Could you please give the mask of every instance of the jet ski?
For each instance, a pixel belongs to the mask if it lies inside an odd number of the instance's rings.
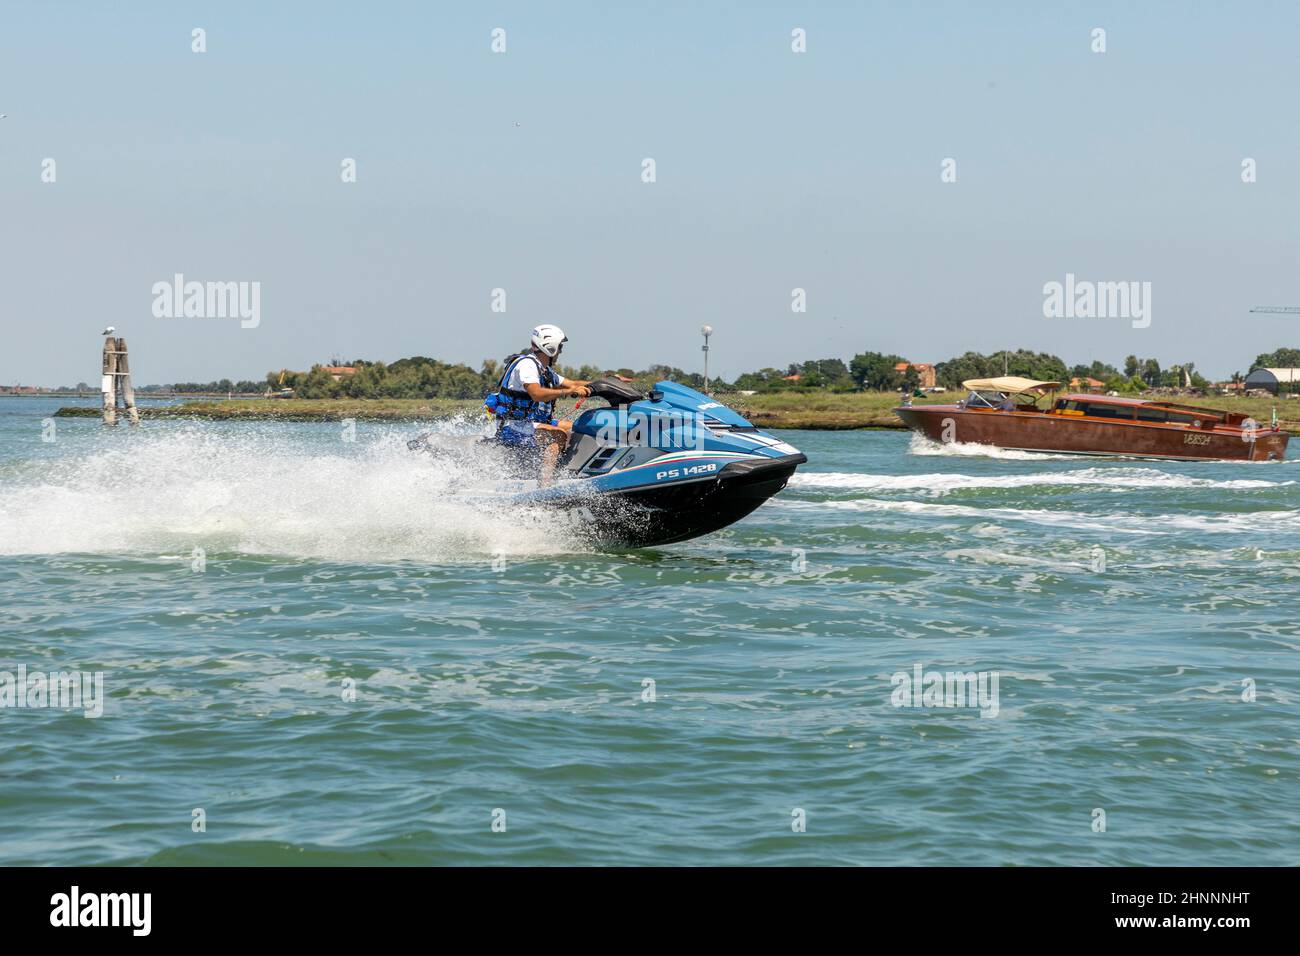
[[[558,463],[554,484],[514,496],[512,504],[548,508],[563,513],[572,532],[602,547],[648,547],[683,541],[716,531],[742,519],[782,489],[806,456],[794,447],[759,430],[732,409],[695,390],[671,381],[659,381],[647,395],[620,381],[606,378],[591,383],[591,396],[606,401],[607,407],[585,410],[574,419],[571,438]]]
[[[806,456],[794,447],[756,428],[732,409],[695,390],[671,381],[659,381],[647,395],[618,380],[606,378],[590,383],[591,397],[605,400],[607,406],[584,410],[574,419],[571,437],[557,464],[553,484],[516,493],[506,499],[510,506],[554,511],[568,533],[600,548],[642,548],[674,543],[711,533],[744,518],[783,488]],[[422,436],[409,445],[434,450]]]

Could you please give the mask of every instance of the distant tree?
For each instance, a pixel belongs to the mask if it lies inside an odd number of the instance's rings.
[[[584,364],[577,370],[577,374],[573,376],[565,376],[589,381],[594,380],[607,376],[607,372],[603,369],[597,366],[589,364]]]
[[[339,385],[325,369],[321,364],[315,364],[307,373],[295,375],[293,389],[296,397],[312,399],[338,397],[340,390]]]
[[[1022,349],[1011,352],[1000,352],[989,355],[970,352],[936,365],[936,376],[939,384],[949,388],[959,388],[962,381],[974,378],[998,377],[1004,374],[1025,377],[1041,381],[1068,381],[1068,370],[1063,360],[1056,356]]]
[[[744,373],[737,378],[732,386],[736,390],[772,391],[788,387],[790,383],[784,381],[785,372],[774,368],[765,368],[754,372]]]
[[[1070,378],[1092,378],[1103,382],[1119,375],[1118,370],[1109,364],[1094,360],[1090,365],[1075,365],[1069,371]]]
[[[1132,380],[1124,377],[1123,375],[1117,373],[1105,379],[1105,389],[1107,392],[1114,391],[1122,393],[1131,393],[1137,390],[1132,386]]]
[[[869,390],[898,390],[904,387],[904,375],[896,370],[896,365],[907,361],[896,355],[889,355],[876,352],[864,352],[856,355],[851,359],[848,367],[851,378],[859,388]]]
[[[1250,371],[1260,368],[1295,368],[1300,367],[1300,349],[1281,348],[1269,353],[1258,355],[1250,367]]]
[[[1160,384],[1162,376],[1161,368],[1159,362],[1151,357],[1142,362],[1140,377],[1148,387],[1155,387]]]
[[[679,368],[663,364],[652,364],[645,371],[629,376],[641,381],[654,382],[663,380],[677,382],[697,389],[703,386],[703,374],[693,372],[689,373]],[[590,379],[603,377],[605,373],[593,368],[594,375],[580,374],[576,376],[580,379]]]
[[[1179,388],[1186,387],[1203,388],[1211,384],[1199,373],[1195,369],[1195,363],[1189,362],[1173,366],[1162,375],[1162,384],[1171,387]]]
[[[824,387],[847,390],[854,387],[856,383],[849,369],[841,359],[835,358],[812,360],[802,363],[801,368],[803,378],[799,384],[805,387]]]
[[[293,389],[295,395],[306,398],[352,397],[359,398],[479,398],[495,387],[504,368],[499,359],[484,359],[478,369],[422,356],[412,356],[387,363],[359,358],[349,363],[356,371],[337,380],[321,364],[305,372],[281,370],[267,372],[264,383],[224,379],[208,383],[182,383],[173,387],[178,391],[212,392]],[[937,384],[956,389],[966,379],[1015,375],[1045,381],[1067,382],[1072,378],[1091,378],[1104,382],[1107,389],[1130,393],[1163,384],[1182,386],[1184,370],[1198,388],[1209,384],[1190,361],[1164,370],[1157,359],[1127,355],[1122,370],[1097,360],[1068,366],[1056,355],[1020,349],[986,354],[970,351],[935,365]],[[742,373],[731,385],[715,378],[717,387],[764,392],[862,389],[894,391],[917,388],[920,378],[913,367],[898,372],[896,365],[909,365],[902,356],[868,351],[853,356],[848,362],[833,356]],[[652,364],[643,372],[621,367],[617,372],[636,381],[643,388],[659,380],[675,381],[700,389],[703,375],[666,364]],[[1267,361],[1267,367],[1300,367],[1300,349],[1282,349],[1258,357],[1252,369]],[[586,363],[579,368],[560,366],[559,371],[567,378],[592,380],[612,373],[597,366]],[[797,381],[786,381],[791,373],[801,376]],[[1244,380],[1239,371],[1233,380]]]

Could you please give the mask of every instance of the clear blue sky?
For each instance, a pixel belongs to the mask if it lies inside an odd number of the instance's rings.
[[[699,368],[699,324],[715,325],[711,370],[722,373],[876,349],[922,361],[1019,346],[1056,352],[1070,363],[1140,354],[1224,376],[1279,345],[1300,346],[1300,316],[1249,315],[1251,305],[1300,305],[1299,3],[1272,3],[725,3],[39,3],[6,0],[0,38],[0,248],[1,383],[53,384],[96,379],[100,328],[113,323],[129,339],[138,383],[249,377],[340,356],[390,360],[415,353],[476,364],[521,346],[532,324],[556,321],[571,335],[566,360],[641,367],[656,361]],[[236,320],[154,319],[150,286],[179,272],[189,279],[261,281],[262,325],[242,330]],[[1153,282],[1153,324],[1143,330],[1121,320],[1042,318],[1042,285],[1065,277]],[[791,288],[807,289],[808,314],[790,313]],[[358,160],[359,183],[340,183],[342,158]],[[206,28],[208,53],[190,53],[191,28]],[[790,53],[792,28],[807,29],[808,53]],[[492,288],[507,289],[509,312],[489,311]],[[958,160],[958,183],[939,182],[944,157]],[[1258,160],[1258,183],[1240,182],[1242,158]],[[506,28],[508,53],[490,52],[492,28]],[[1107,29],[1107,53],[1090,51],[1091,28]],[[640,182],[642,158],[656,159],[658,182]],[[43,158],[56,159],[57,183],[40,182]]]

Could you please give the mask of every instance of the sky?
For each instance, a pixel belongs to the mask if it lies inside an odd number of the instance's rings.
[[[336,358],[390,360],[416,354],[477,365],[521,348],[536,323],[561,324],[569,363],[641,368],[656,362],[699,370],[702,323],[713,325],[709,371],[729,378],[750,369],[874,350],[932,363],[969,351],[1027,348],[1055,353],[1071,364],[1152,356],[1223,378],[1275,347],[1300,347],[1300,315],[1251,314],[1252,306],[1300,306],[1300,129],[1293,97],[1300,86],[1300,3],[706,3],[481,3],[3,2],[0,27],[0,385],[95,382],[104,325],[128,339],[136,384],[251,378]],[[1044,317],[1044,284],[1078,280],[1151,282],[1150,320]],[[187,281],[259,283],[259,321],[156,315],[154,286],[180,273]],[[806,31],[806,53],[791,51],[793,30]],[[343,182],[343,160],[356,160],[356,182]],[[793,289],[805,290],[806,312],[792,311]],[[1242,182],[1244,159],[1255,160],[1256,182]],[[193,29],[205,30],[206,52],[193,52]],[[942,182],[944,160],[955,160],[956,182]],[[493,310],[493,289],[505,289],[505,312]],[[492,50],[495,29],[505,30],[505,53]],[[644,159],[654,159],[654,182],[643,182]],[[1105,53],[1094,52],[1096,28],[1105,29]]]

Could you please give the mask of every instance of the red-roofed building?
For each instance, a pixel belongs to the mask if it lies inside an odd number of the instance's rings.
[[[899,362],[894,367],[895,371],[902,373],[906,372],[910,367],[918,374],[920,388],[936,388],[936,374],[933,365],[925,363],[917,363]]]

